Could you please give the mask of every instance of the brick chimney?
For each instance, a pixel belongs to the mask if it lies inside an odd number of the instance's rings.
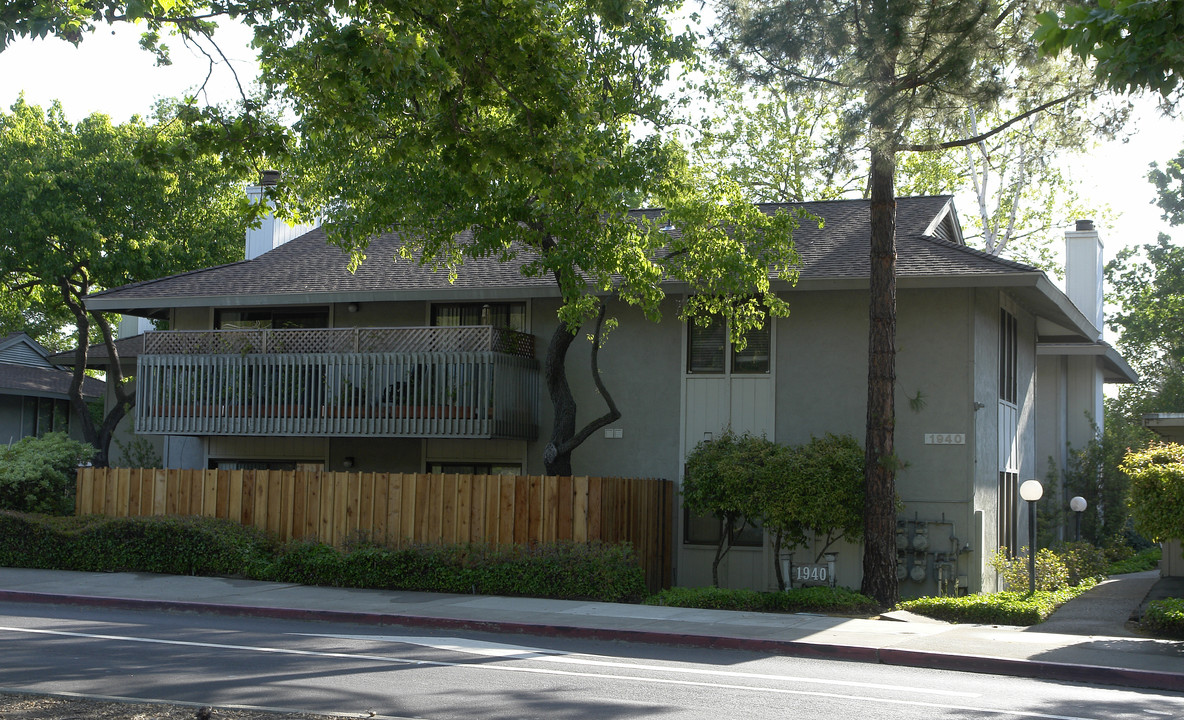
[[[1095,326],[1100,340],[1104,324],[1103,305],[1103,244],[1092,220],[1076,220],[1075,229],[1065,232],[1065,274],[1066,294],[1073,303]]]

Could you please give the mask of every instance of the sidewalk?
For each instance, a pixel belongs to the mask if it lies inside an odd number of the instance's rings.
[[[854,619],[805,614],[769,614],[588,602],[315,587],[234,579],[123,573],[96,573],[0,568],[0,601],[197,612],[229,615],[494,632],[744,650],[755,652],[1159,689],[1184,691],[1184,643],[1140,637],[1122,627],[1157,581],[1158,571],[1116,577],[1067,604],[1043,625],[1027,628],[1004,626],[947,624],[904,613],[892,613],[893,620]]]

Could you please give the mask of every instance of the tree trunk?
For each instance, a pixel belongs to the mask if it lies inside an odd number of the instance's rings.
[[[607,405],[607,412],[590,422],[577,432],[576,427],[577,405],[571,391],[566,374],[566,354],[576,336],[562,321],[556,329],[549,344],[543,368],[544,376],[554,413],[551,440],[544,450],[544,465],[546,474],[554,476],[572,476],[571,453],[595,431],[620,418],[621,414],[604,384],[599,372],[598,357],[606,311],[606,305],[602,300],[593,335],[590,365],[594,384]]]
[[[895,515],[895,474],[898,462],[894,452],[894,419],[896,306],[895,245],[896,205],[894,191],[895,152],[890,144],[873,145],[870,178],[871,199],[870,212],[871,241],[870,261],[869,350],[864,519],[865,523],[862,592],[884,607],[893,606],[899,598],[896,574]]]

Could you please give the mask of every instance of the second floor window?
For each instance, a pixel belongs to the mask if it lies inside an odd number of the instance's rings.
[[[308,308],[267,308],[224,310],[220,309],[215,311],[215,329],[233,330],[260,329],[328,328],[328,307],[312,307]]]
[[[746,343],[743,350],[739,350],[730,342],[725,321],[721,319],[714,319],[705,328],[692,321],[688,325],[687,372],[694,374],[722,374],[729,370],[733,374],[766,374],[770,372],[771,349],[771,322],[767,317],[761,328],[750,330],[745,336]]]
[[[444,327],[467,326],[488,326],[522,332],[526,332],[526,312],[525,303],[506,303],[461,303],[433,305],[431,309],[431,325]]]

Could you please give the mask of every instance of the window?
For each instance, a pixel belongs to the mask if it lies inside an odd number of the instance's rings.
[[[999,545],[1007,548],[1009,557],[1015,558],[1018,554],[1018,477],[1018,473],[1008,472],[1000,472],[998,497],[999,507],[998,515],[999,519],[998,535],[999,539]]]
[[[69,432],[70,405],[68,400],[39,397],[24,397],[22,403],[21,426],[21,436],[40,436],[50,432]]]
[[[261,460],[244,461],[228,460],[213,460],[209,461],[209,469],[228,470],[264,470],[310,472],[324,471],[324,463],[317,461],[295,461]]]
[[[235,330],[252,329],[286,329],[309,328],[327,328],[329,312],[327,307],[279,309],[266,308],[235,310],[215,310],[215,329]]]
[[[489,475],[508,475],[517,476],[522,474],[521,464],[504,463],[456,462],[434,462],[427,465],[427,472],[434,474]]]
[[[1005,310],[1001,309],[1000,334],[1000,367],[999,388],[1000,400],[1016,405],[1018,401],[1018,377],[1017,373],[1018,357],[1018,336],[1017,321],[1014,315]]]
[[[447,327],[464,326],[489,326],[521,332],[526,332],[526,312],[525,303],[462,303],[433,305],[431,309],[431,325]]]
[[[717,516],[707,516],[692,514],[689,509],[684,507],[683,511],[684,544],[717,546],[719,543],[722,523]],[[763,545],[763,528],[758,521],[744,521],[740,531],[732,530],[731,545],[737,547],[759,547]]]
[[[734,374],[766,374],[770,372],[771,346],[771,323],[767,316],[762,326],[745,334],[746,345],[742,351],[730,346],[726,324],[722,319],[713,319],[705,328],[692,321],[688,323],[687,373],[697,374],[723,374],[725,370],[725,360],[730,358],[730,371]]]

